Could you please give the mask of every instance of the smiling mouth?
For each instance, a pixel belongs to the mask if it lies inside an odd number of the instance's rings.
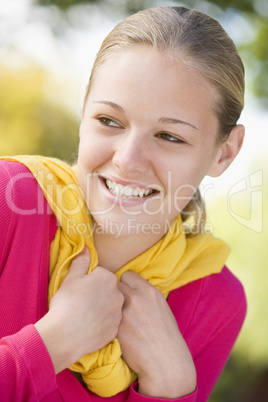
[[[138,187],[124,186],[120,184],[104,178],[104,182],[107,188],[110,192],[116,196],[126,198],[144,198],[149,196],[154,193],[158,192],[158,191],[154,189],[142,188]]]

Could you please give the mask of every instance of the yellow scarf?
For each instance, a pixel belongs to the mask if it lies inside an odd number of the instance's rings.
[[[51,245],[50,260],[50,278],[48,296],[49,301],[61,285],[68,272],[70,264],[74,257],[80,253],[85,245],[90,249],[91,261],[88,272],[90,273],[98,264],[98,257],[94,246],[92,221],[79,188],[74,170],[67,164],[56,159],[39,156],[19,156],[15,157],[1,158],[6,160],[17,161],[27,166],[38,182],[59,223],[55,237]],[[171,290],[211,274],[220,272],[229,253],[229,248],[222,240],[214,238],[211,234],[201,234],[194,237],[187,238],[181,228],[181,220],[180,215],[173,223],[165,236],[151,248],[128,263],[116,273],[118,281],[124,272],[131,270],[137,272],[143,277],[159,289],[166,298]],[[100,350],[82,357],[69,369],[81,373],[84,380],[90,390],[103,397],[112,396],[127,388],[136,378],[136,374],[130,369],[121,356],[120,346],[116,338],[110,343]]]

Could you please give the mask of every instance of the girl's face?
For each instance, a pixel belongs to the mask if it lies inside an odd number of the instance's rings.
[[[94,81],[87,100],[80,128],[80,141],[78,161],[78,179],[86,200],[88,207],[99,230],[114,235],[153,234],[160,238],[167,231],[170,224],[190,200],[204,176],[211,173],[220,151],[216,144],[218,124],[212,108],[216,98],[216,90],[199,75],[181,62],[171,60],[167,55],[148,47],[139,46],[114,55],[100,67],[95,74]]]

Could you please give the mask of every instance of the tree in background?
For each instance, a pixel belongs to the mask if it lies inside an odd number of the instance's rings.
[[[5,66],[0,64],[0,86],[1,90],[0,105],[0,155],[29,154],[40,154],[53,157],[57,157],[67,161],[74,161],[78,140],[78,119],[73,112],[63,107],[55,100],[49,99],[46,93],[47,88],[51,79],[50,75],[45,71],[39,67],[32,64],[19,66],[15,69],[9,69]],[[58,84],[54,82],[55,99],[57,99],[56,93]]]

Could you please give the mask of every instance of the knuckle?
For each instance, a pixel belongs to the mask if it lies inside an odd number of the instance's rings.
[[[118,313],[113,319],[113,324],[112,322],[111,330],[113,333],[113,337],[115,337],[117,335],[122,318],[121,314]]]
[[[113,283],[112,284],[117,282],[117,278],[116,278],[115,274],[114,274],[105,268],[99,266],[94,270],[98,270],[99,274],[102,275],[103,279],[107,280],[109,283]]]
[[[108,272],[109,274],[108,278],[110,282],[112,285],[117,287],[117,283],[118,281],[116,275],[112,273],[109,271]]]
[[[121,326],[119,326],[116,334],[116,338],[120,341],[118,342],[121,343],[121,334],[122,330],[121,332]]]
[[[151,285],[148,288],[147,293],[151,298],[155,300],[158,299],[161,294],[161,293],[155,286]]]
[[[118,291],[118,298],[120,306],[122,306],[123,305],[125,300],[124,296],[122,292]]]
[[[122,311],[123,310],[119,310],[117,315],[117,319],[118,325],[119,325],[121,321],[123,316]]]
[[[101,266],[97,266],[92,272],[92,275],[94,272],[94,275],[104,275],[106,270],[102,267]]]
[[[92,274],[94,274],[98,279],[100,281],[107,287],[110,289],[115,285],[113,284],[117,282],[116,276],[106,269],[98,266],[93,270]]]
[[[120,311],[124,302],[124,298],[122,294],[118,291],[115,292],[117,293],[110,293],[110,297],[108,299],[107,297],[107,302],[112,310],[116,311]]]
[[[142,306],[143,302],[142,304],[142,299],[138,293],[134,292],[130,295],[129,294],[128,303],[129,307],[137,309],[138,309],[141,303]]]
[[[115,302],[114,309],[117,313],[121,314],[121,311],[123,306],[124,300],[123,301],[121,297],[119,297]]]
[[[116,338],[117,334],[117,327],[115,328],[114,329],[111,333],[111,338],[114,339]]]

